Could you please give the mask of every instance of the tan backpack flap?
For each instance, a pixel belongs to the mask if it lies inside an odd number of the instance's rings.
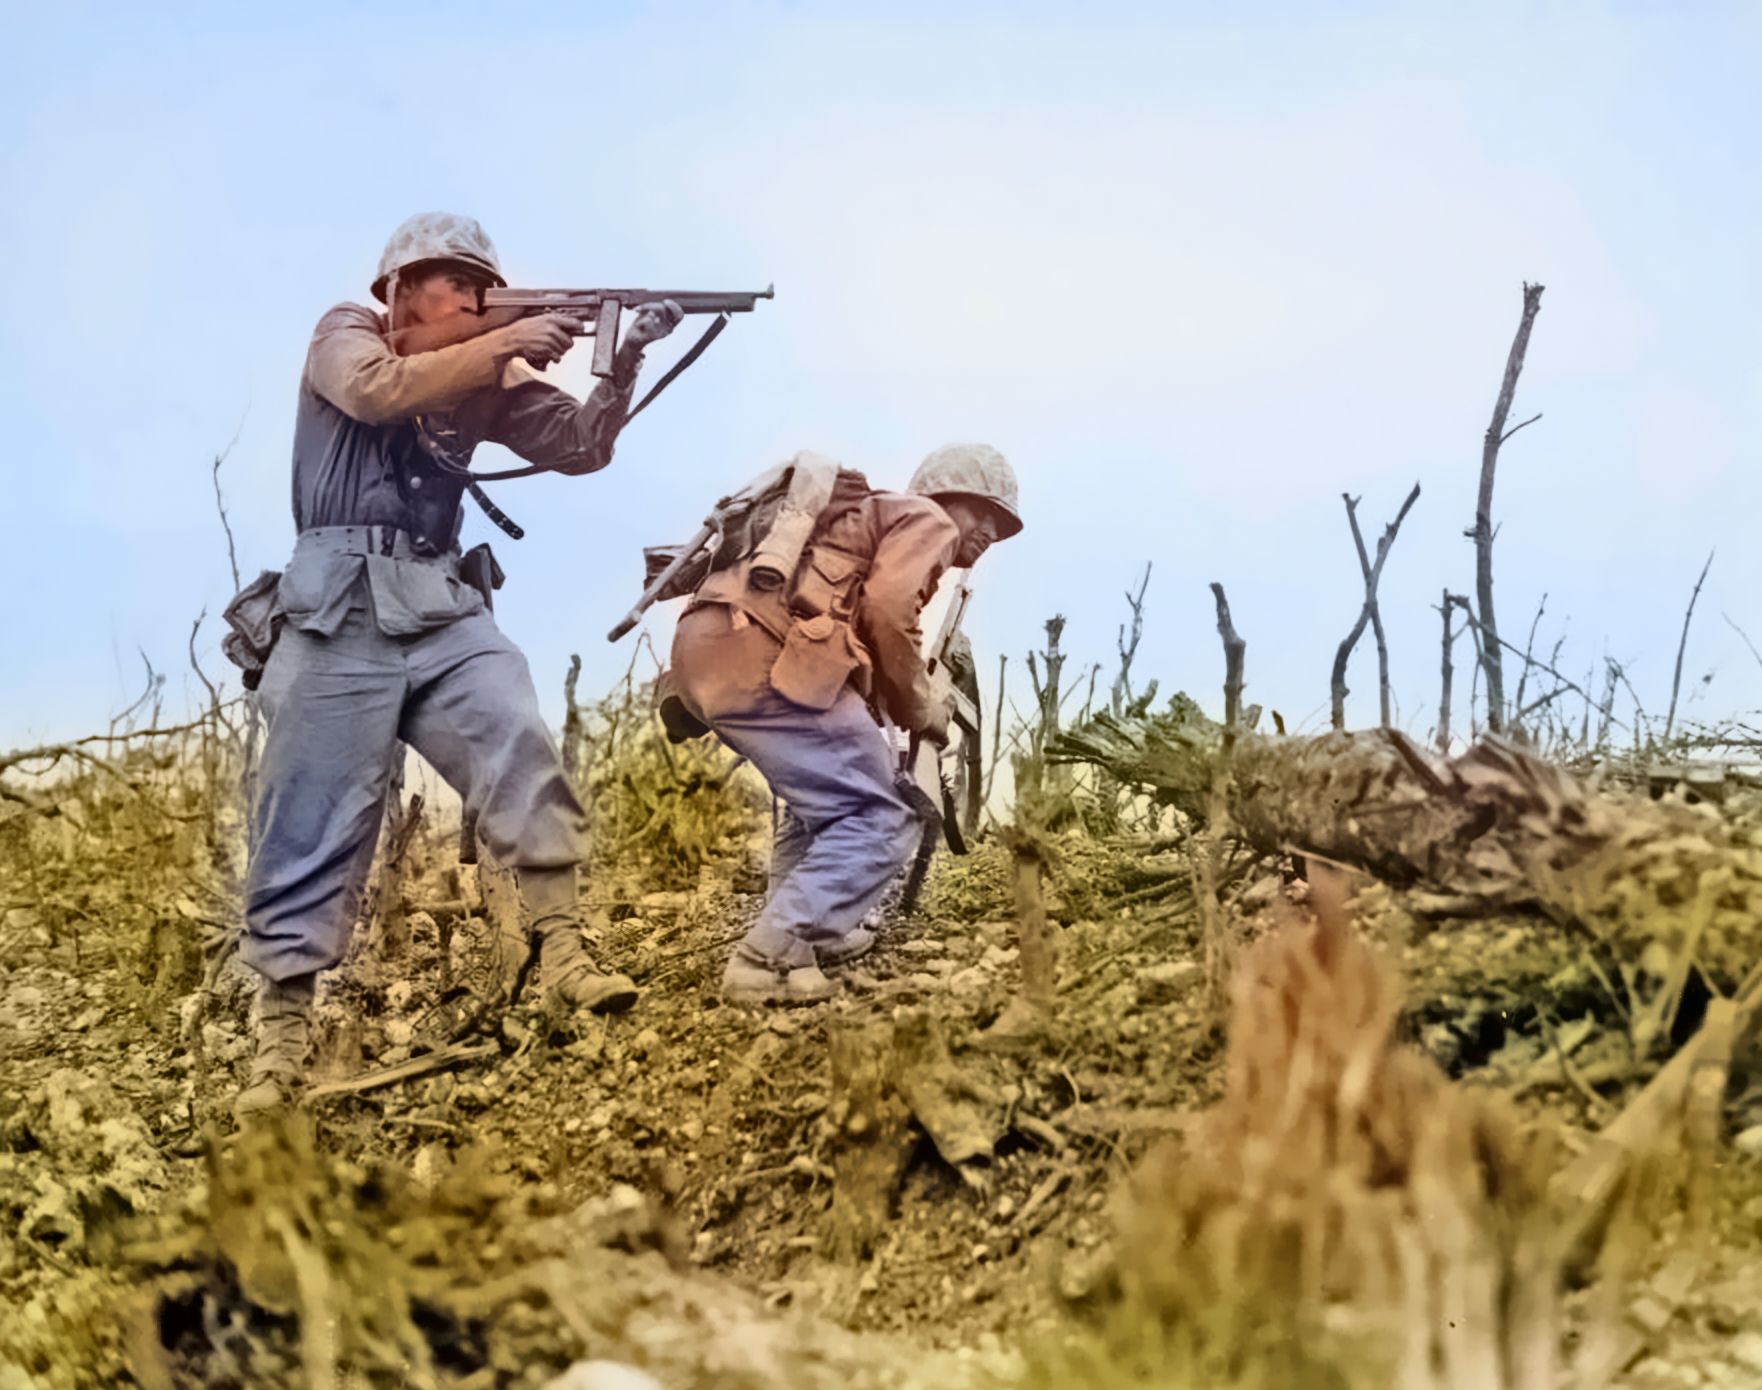
[[[862,661],[853,646],[848,624],[823,614],[793,622],[770,672],[771,687],[783,698],[806,708],[821,711],[831,708]]]
[[[790,602],[791,611],[811,617],[822,614],[847,619],[855,609],[858,591],[869,570],[869,558],[818,544],[812,548],[798,569]]]

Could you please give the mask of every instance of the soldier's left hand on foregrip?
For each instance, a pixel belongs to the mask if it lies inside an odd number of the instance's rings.
[[[675,301],[665,300],[644,306],[638,314],[627,335],[627,340],[643,346],[670,334],[684,318],[684,311]]]

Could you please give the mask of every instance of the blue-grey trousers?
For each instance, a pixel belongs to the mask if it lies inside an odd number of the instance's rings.
[[[274,981],[331,967],[342,959],[375,848],[394,757],[401,739],[430,762],[477,816],[478,833],[499,861],[519,868],[522,894],[534,915],[572,908],[586,827],[583,809],[566,777],[555,745],[542,720],[527,661],[484,610],[414,636],[386,637],[365,607],[354,607],[331,637],[284,627],[264,673],[259,693],[269,722],[252,821],[241,958]]]
[[[743,952],[781,967],[813,964],[813,946],[841,939],[873,909],[917,846],[919,822],[894,785],[894,760],[888,742],[859,694],[847,685],[830,708],[821,712],[792,703],[773,690],[768,676],[781,646],[775,637],[720,603],[690,608],[678,621],[672,651],[672,676],[680,696],[691,712],[759,770],[787,809],[781,815],[774,844],[770,896],[742,945]]]
[[[781,966],[812,963],[811,947],[842,938],[874,908],[918,844],[919,822],[894,787],[893,761],[886,738],[855,691],[847,688],[827,712],[806,710],[770,692],[739,713],[722,712],[709,721],[716,734],[763,773],[773,792],[786,803],[774,838],[770,897],[742,943],[748,953]]]

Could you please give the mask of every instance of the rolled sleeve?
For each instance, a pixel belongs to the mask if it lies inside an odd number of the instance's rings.
[[[496,385],[500,370],[493,351],[482,339],[405,357],[398,356],[387,343],[379,316],[360,306],[342,304],[320,319],[308,354],[307,373],[314,390],[347,416],[369,425],[389,424],[427,411],[451,408],[476,391]]]

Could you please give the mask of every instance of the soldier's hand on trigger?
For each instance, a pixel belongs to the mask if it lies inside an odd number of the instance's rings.
[[[580,320],[567,315],[544,314],[521,319],[499,330],[503,334],[508,357],[521,357],[537,370],[544,370],[562,358],[585,330]]]
[[[684,317],[683,309],[673,300],[665,300],[658,303],[645,305],[637,315],[626,335],[625,342],[639,349],[670,334],[678,325]]]

